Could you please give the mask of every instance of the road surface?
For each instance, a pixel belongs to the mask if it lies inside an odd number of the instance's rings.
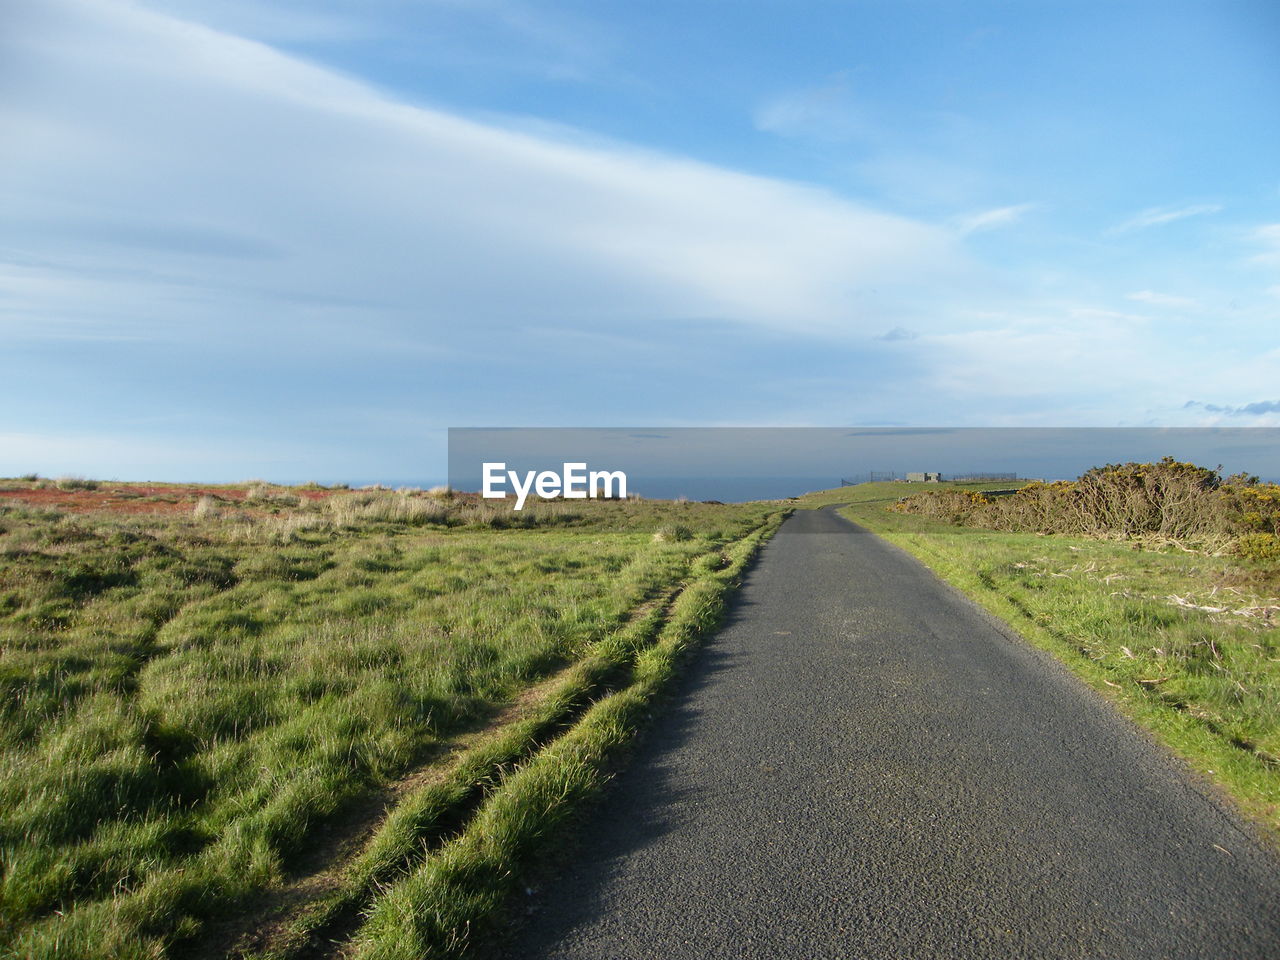
[[[1224,960],[1280,956],[1280,859],[1184,769],[1052,660],[1009,634],[911,558],[827,510],[798,512],[780,529],[747,579],[724,628],[699,652],[674,700],[579,832],[571,861],[525,898],[528,916],[502,952],[520,957],[670,960],[689,958],[1165,958]]]

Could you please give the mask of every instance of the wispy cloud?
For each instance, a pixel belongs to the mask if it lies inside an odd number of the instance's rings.
[[[879,335],[876,339],[889,342],[915,340],[918,336],[918,333],[900,326],[897,326],[883,334]]]
[[[1092,403],[1099,409],[1117,405],[1117,399],[1135,389],[1143,393],[1167,365],[1168,348],[1157,348],[1148,342],[1143,325],[1119,321],[1120,315],[1084,306],[1066,306],[1039,315],[992,317],[984,328],[952,331],[921,337],[919,347],[933,356],[932,379],[956,398],[983,395],[1008,402],[1018,396],[1020,409],[1009,413],[1026,414],[1033,419],[1053,413],[1055,405],[1064,404],[1060,415],[1077,416]]]
[[[1110,229],[1109,233],[1118,234],[1145,229],[1166,224],[1191,217],[1213,214],[1223,210],[1221,204],[1198,204],[1178,207],[1155,207],[1144,210]]]
[[[534,7],[522,0],[425,0],[412,4],[361,3],[344,0],[319,5],[302,0],[138,0],[159,13],[199,23],[230,34],[274,44],[302,45],[318,48],[352,42],[381,44],[383,49],[393,49],[402,65],[422,57],[437,66],[443,63],[482,66],[490,72],[497,70],[541,74],[563,79],[578,79],[600,68],[604,57],[616,47],[611,35],[563,12]],[[479,31],[493,47],[478,47],[467,40]]]
[[[268,42],[313,44],[356,39],[367,39],[373,32],[368,20],[332,12],[318,12],[303,5],[271,0],[144,0],[144,4],[172,15],[199,22],[222,30]]]
[[[1143,290],[1128,294],[1127,299],[1134,301],[1146,303],[1156,306],[1183,309],[1195,307],[1199,304],[1195,299],[1162,293],[1149,290]]]
[[[398,331],[415,330],[444,342],[465,340],[455,320],[608,326],[698,316],[766,328],[866,334],[847,307],[859,290],[893,284],[929,288],[966,267],[947,230],[849,202],[827,191],[620,145],[586,144],[400,103],[366,85],[251,41],[125,4],[54,0],[26,13],[0,41],[0,55],[12,62],[4,175],[15,195],[7,245],[50,264],[40,293],[13,307],[33,323],[70,314],[130,325],[162,318],[177,330],[207,321],[217,300],[223,312],[280,328],[312,329],[317,311],[343,304],[381,304],[346,311]]]
[[[1236,406],[1207,403],[1196,401],[1187,401],[1183,409],[1201,409],[1211,413],[1217,413],[1235,417],[1258,417],[1270,414],[1280,413],[1280,399],[1269,401],[1258,401]]]
[[[1020,304],[1003,314],[992,311],[974,317],[981,325],[962,330],[954,320],[947,329],[926,331],[909,346],[919,376],[894,394],[903,410],[916,390],[938,409],[941,396],[944,408],[958,412],[970,409],[974,398],[986,398],[984,425],[1168,425],[1193,418],[1194,411],[1182,408],[1185,396],[1177,393],[1188,369],[1195,369],[1199,389],[1219,395],[1241,390],[1264,395],[1272,388],[1280,350],[1266,352],[1238,347],[1227,341],[1189,344],[1181,337],[1167,335],[1153,318],[1095,307],[1086,303],[1050,302],[1039,305]]]
[[[1262,248],[1260,252],[1250,258],[1250,262],[1272,267],[1280,267],[1280,223],[1260,226],[1253,231],[1251,239]]]
[[[1037,207],[1033,202],[996,208],[971,214],[957,219],[956,224],[961,234],[966,234],[996,228],[1017,222],[1027,213]]]
[[[753,119],[756,129],[783,137],[833,141],[845,141],[867,136],[870,132],[868,121],[846,75],[838,73],[824,84],[792,91],[769,98],[756,109]]]
[[[1084,294],[1069,262],[1040,285],[991,242],[992,266],[970,260],[963,235],[1017,223],[1031,204],[980,209],[992,186],[967,150],[983,137],[895,139],[845,78],[762,105],[756,121],[777,134],[866,141],[872,152],[864,163],[839,144],[844,170],[920,217],[891,214],[843,194],[535,124],[539,118],[483,119],[420,105],[266,45],[124,0],[19,0],[0,34],[5,87],[0,175],[7,208],[0,262],[0,404],[12,411],[37,391],[48,398],[23,424],[22,470],[75,458],[74,441],[40,447],[38,424],[76,424],[75,434],[113,435],[120,410],[162,408],[181,414],[185,436],[230,438],[219,456],[255,430],[254,459],[269,456],[280,422],[342,463],[411,447],[403,437],[457,422],[563,421],[700,423],[732,416],[736,422],[930,422],[941,408],[956,422],[1112,422],[1126,410],[1178,409],[1188,368],[1202,396],[1268,396],[1279,358],[1259,352],[1275,311],[1241,309],[1228,335],[1203,341],[1167,334],[1155,309],[1136,316],[1041,299]],[[538,23],[502,22],[500,8],[446,0],[458,17],[482,17],[547,61],[575,63],[573,29],[537,40]],[[346,22],[250,20],[256,6],[236,0],[249,32],[306,44],[343,33]],[[1280,225],[1256,233],[1264,262],[1280,247]],[[1146,211],[1150,225],[1208,211]],[[149,464],[150,448],[134,447],[126,460]],[[212,0],[180,0],[215,17]],[[407,410],[422,421],[401,430],[397,416]]]

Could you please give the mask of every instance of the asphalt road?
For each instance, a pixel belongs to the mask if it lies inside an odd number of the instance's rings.
[[[726,626],[697,656],[679,693],[581,829],[570,862],[527,897],[528,918],[504,953],[532,958],[894,958],[1205,958],[1209,960],[1280,957],[1280,862],[1211,793],[1051,659],[1011,636],[908,556],[826,510],[796,513],[776,535],[749,576]]]

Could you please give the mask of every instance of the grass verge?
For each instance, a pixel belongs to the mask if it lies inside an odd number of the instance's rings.
[[[500,722],[462,749],[451,764],[423,778],[388,808],[369,839],[351,857],[318,875],[303,876],[297,886],[313,892],[283,899],[294,900],[277,917],[259,917],[228,950],[217,950],[216,954],[276,960],[328,954],[332,943],[348,935],[376,893],[415,867],[433,848],[465,828],[467,820],[514,766],[560,735],[589,705],[593,698],[618,687],[628,677],[637,652],[653,641],[666,619],[673,592],[641,607],[622,629],[597,643],[583,659],[526,694],[508,722]]]
[[[1207,779],[1218,785],[1273,843],[1280,842],[1280,602],[1275,597],[1280,581],[1274,565],[1170,547],[1151,549],[1134,542],[957,527],[938,519],[887,511],[884,490],[856,490],[859,499],[839,512],[907,551],[1040,648],[1050,652],[1133,721],[1148,730]]]
[[[502,778],[464,830],[376,897],[364,923],[341,954],[370,960],[463,956],[474,941],[500,921],[504,903],[516,887],[524,867],[540,853],[584,800],[596,794],[608,777],[609,764],[630,741],[676,669],[682,653],[720,621],[727,594],[762,542],[775,531],[783,517],[777,515],[726,551],[722,568],[707,568],[678,595],[655,642],[637,653],[629,684],[594,702],[574,727]]]

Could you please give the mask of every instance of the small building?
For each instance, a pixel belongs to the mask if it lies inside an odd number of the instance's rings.
[[[937,483],[941,481],[941,476],[940,472],[908,472],[906,475],[907,482],[922,482]]]

